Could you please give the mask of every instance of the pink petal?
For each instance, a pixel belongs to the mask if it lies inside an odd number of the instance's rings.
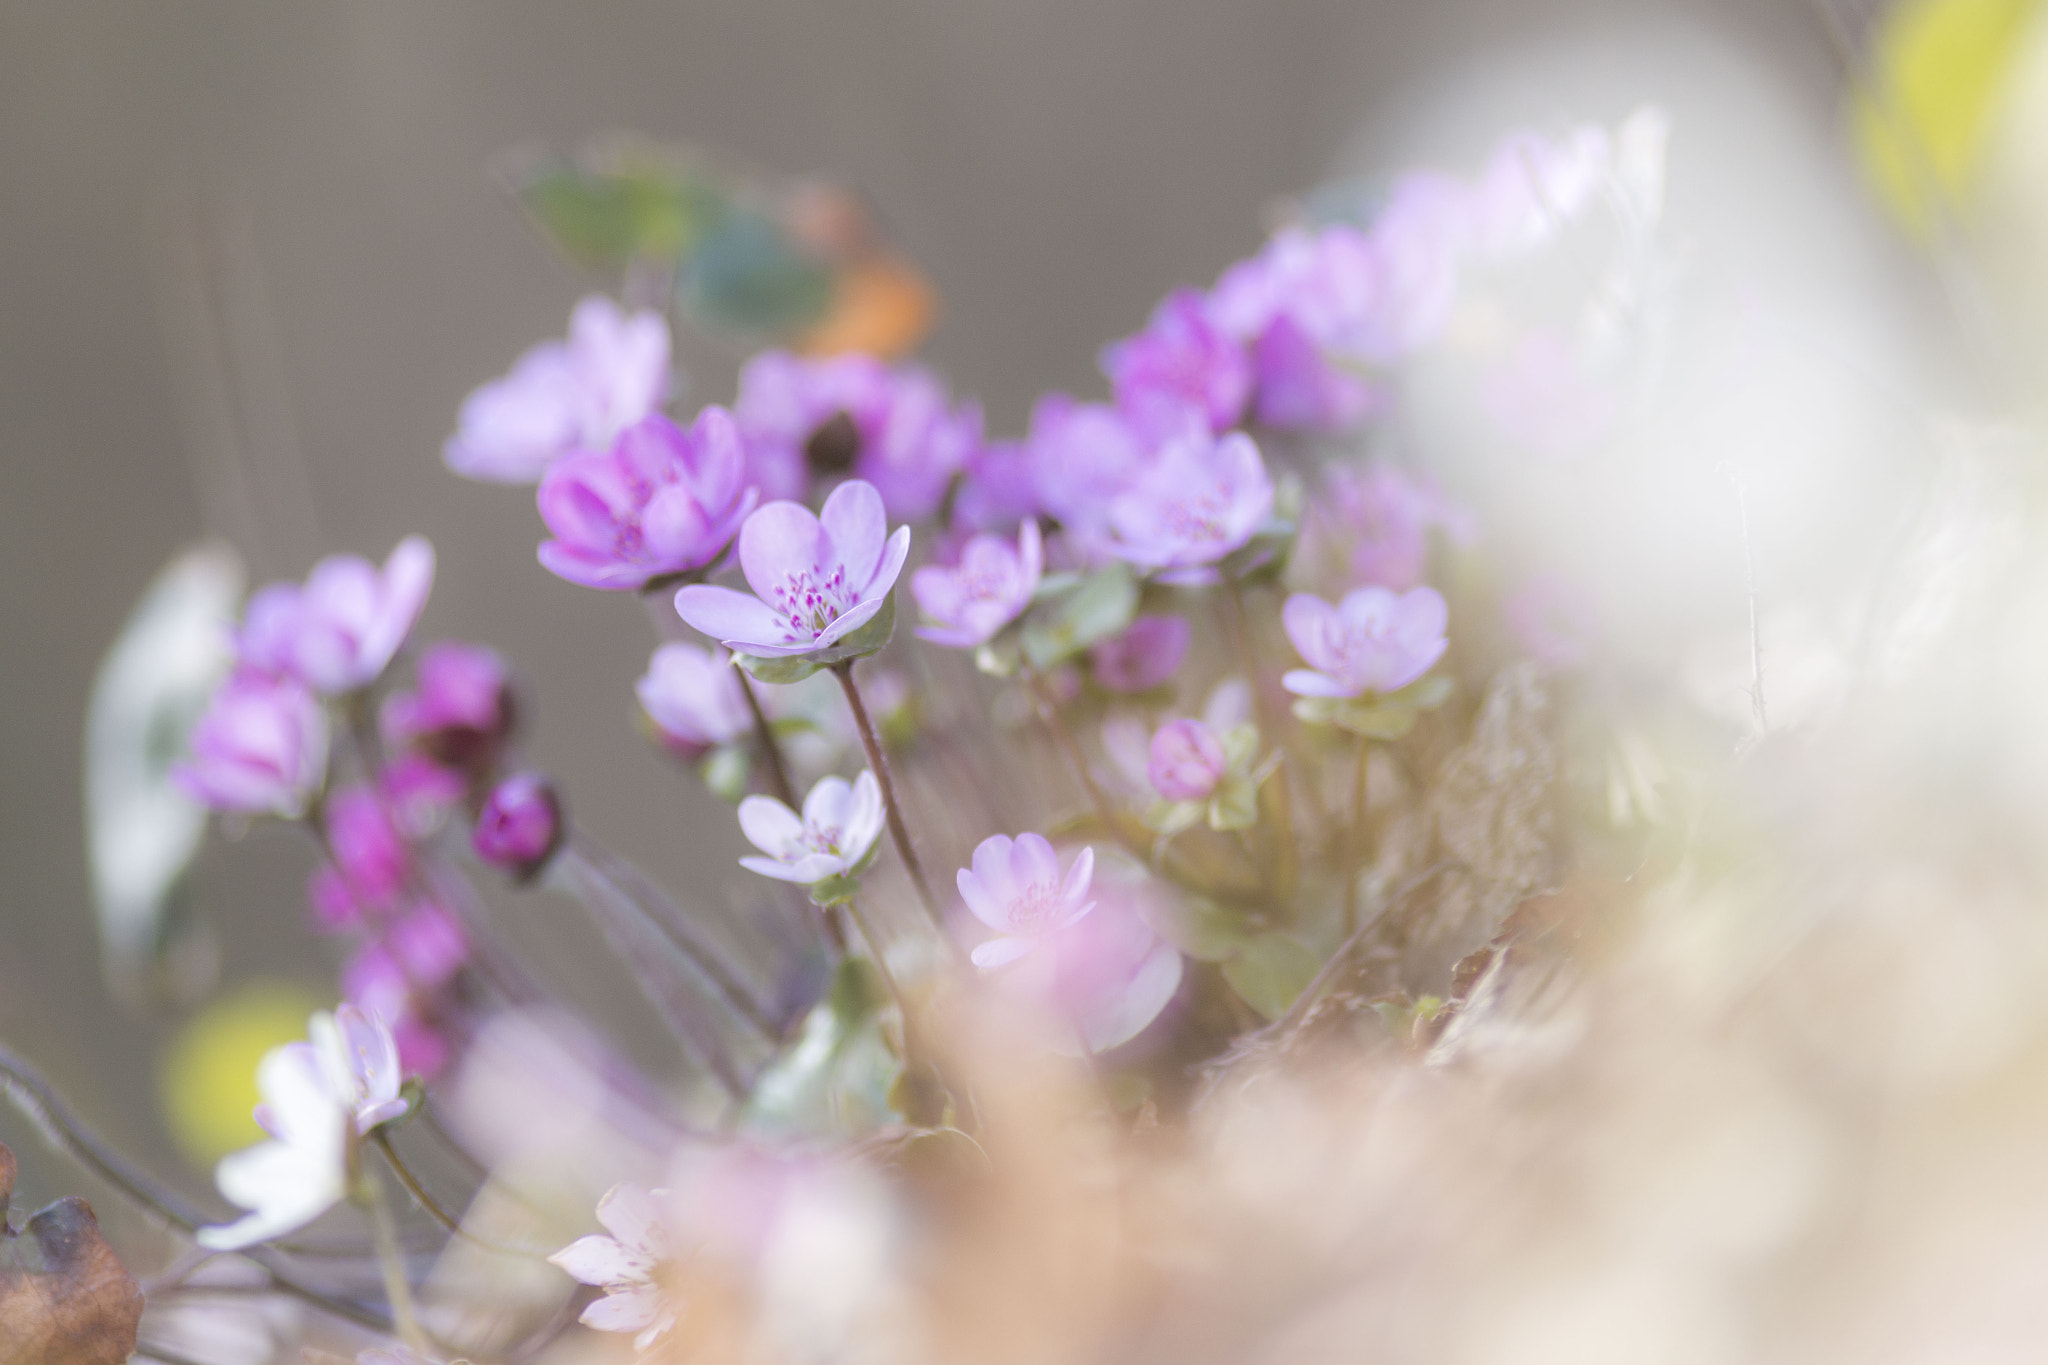
[[[849,583],[863,589],[874,578],[888,537],[886,512],[880,492],[863,480],[854,479],[845,482],[835,489],[824,505],[819,519],[832,544],[837,562],[845,567]]]
[[[754,596],[718,586],[695,584],[680,588],[675,599],[676,609],[684,621],[703,633],[745,653],[765,653],[761,647],[782,641],[789,630],[787,621]],[[771,509],[765,508],[755,514],[757,518]]]

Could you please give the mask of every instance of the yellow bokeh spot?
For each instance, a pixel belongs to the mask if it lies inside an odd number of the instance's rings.
[[[226,1153],[251,1145],[264,1136],[251,1115],[259,1098],[255,1077],[257,1065],[270,1048],[306,1036],[307,1017],[324,1003],[304,987],[277,981],[257,981],[210,1002],[182,1028],[161,1059],[159,1074],[160,1099],[169,1130],[182,1152],[198,1166],[209,1167]]]
[[[2008,73],[2041,6],[2040,0],[1901,0],[1884,19],[1871,51],[1868,81],[1853,104],[1853,129],[1862,170],[1899,221],[1917,237],[1925,238],[1938,220],[1936,209],[1956,206],[1972,187],[2002,104]]]

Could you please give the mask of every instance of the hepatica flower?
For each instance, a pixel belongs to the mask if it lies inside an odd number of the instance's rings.
[[[548,341],[526,352],[507,375],[475,390],[462,404],[457,431],[444,445],[444,461],[452,471],[473,479],[509,483],[537,482],[557,460],[575,451],[607,448],[619,432],[659,408],[669,394],[671,341],[666,322],[652,310],[626,314],[608,298],[592,295],[575,306],[567,342]]]
[[[1169,442],[1139,479],[1110,503],[1110,521],[1116,535],[1114,553],[1125,560],[1158,572],[1163,581],[1182,583],[1214,581],[1213,564],[1247,543],[1273,512],[1274,491],[1255,445],[1244,433],[1232,433],[1217,441],[1196,435]]]
[[[1143,332],[1107,347],[1100,358],[1120,408],[1143,429],[1158,434],[1177,425],[1181,412],[1197,412],[1213,431],[1225,431],[1236,424],[1244,412],[1252,382],[1250,363],[1242,347],[1209,321],[1200,292],[1182,288],[1161,302]]]
[[[257,1085],[262,1098],[256,1115],[270,1140],[221,1160],[215,1178],[222,1195],[250,1213],[233,1225],[200,1228],[195,1237],[201,1246],[218,1251],[237,1250],[287,1234],[313,1221],[347,1195],[349,1149],[353,1140],[404,1112],[396,1045],[390,1032],[377,1017],[344,1005],[336,1015],[315,1014],[309,1022],[310,1041],[285,1044],[268,1052],[258,1066]]]
[[[1014,839],[1000,834],[984,840],[974,851],[971,868],[958,870],[955,883],[969,912],[999,935],[974,948],[971,961],[986,972],[1019,960],[1039,948],[1048,937],[1086,916],[1095,906],[1089,894],[1095,859],[1093,848],[1084,848],[1074,859],[1063,879],[1053,846],[1041,835],[1025,832]]]
[[[636,695],[668,745],[690,755],[734,741],[752,729],[752,715],[741,689],[743,685],[723,648],[708,649],[691,643],[677,642],[663,645],[654,652],[648,670],[636,683]]]
[[[579,452],[556,463],[541,482],[537,500],[541,516],[556,538],[539,546],[540,563],[566,581],[600,589],[636,589],[655,578],[701,568],[720,556],[759,496],[746,482],[743,448],[731,417],[722,407],[706,407],[686,432],[661,414],[651,414],[622,432],[607,450]]]
[[[173,779],[189,796],[217,810],[277,814],[292,818],[302,815],[324,779],[328,747],[328,721],[321,703],[302,682],[245,668],[232,675],[216,692],[190,735],[190,759],[173,769]]]
[[[279,582],[260,589],[248,603],[237,645],[244,665],[295,677],[322,694],[341,695],[363,688],[379,678],[406,639],[425,604],[433,582],[436,557],[429,541],[414,535],[400,542],[380,569],[357,555],[334,555],[317,564],[303,585]]]
[[[1336,605],[1306,592],[1290,596],[1283,609],[1283,624],[1297,651],[1312,668],[1285,673],[1282,684],[1297,695],[1319,698],[1355,698],[1367,693],[1391,694],[1421,678],[1446,651],[1447,606],[1438,591],[1425,586],[1400,594],[1374,584],[1352,590]]]
[[[801,815],[774,798],[755,794],[739,804],[738,817],[743,832],[763,855],[749,855],[739,860],[745,868],[772,878],[811,886],[828,879],[858,875],[870,861],[886,819],[878,783],[871,771],[863,771],[852,785],[835,775],[822,778],[806,797]]]
[[[511,730],[512,700],[509,672],[502,657],[489,648],[459,641],[440,641],[420,652],[415,669],[416,688],[387,696],[380,717],[386,741],[395,747],[416,745],[442,761],[459,765],[484,756]]]
[[[1147,775],[1152,787],[1165,799],[1176,802],[1205,800],[1217,787],[1229,769],[1223,741],[1209,726],[1190,717],[1167,722],[1154,733],[1149,748]]]
[[[1130,484],[1146,461],[1147,447],[1126,417],[1108,405],[1078,403],[1065,395],[1053,394],[1041,399],[1034,409],[1025,451],[1038,504],[1059,521],[1071,541],[1086,554],[1097,547],[1108,531],[1110,502]]]
[[[1141,693],[1163,685],[1175,674],[1185,656],[1191,637],[1191,627],[1185,618],[1173,615],[1147,615],[1134,618],[1124,631],[1092,647],[1089,657],[1091,673],[1097,684],[1115,693]]]
[[[872,486],[854,479],[835,489],[818,516],[793,501],[768,503],[747,519],[739,535],[739,561],[753,594],[711,585],[689,585],[677,592],[676,609],[687,623],[738,652],[765,657],[794,656],[827,649],[872,620],[885,604],[908,556],[911,532],[906,525],[890,535],[881,496]]]
[[[646,1351],[675,1325],[680,1307],[667,1296],[661,1282],[668,1270],[672,1243],[660,1209],[668,1192],[622,1183],[608,1192],[597,1206],[596,1217],[608,1235],[587,1235],[547,1259],[580,1283],[604,1289],[604,1296],[585,1307],[579,1321],[595,1330],[636,1333],[635,1350]]]
[[[920,607],[933,624],[918,629],[917,634],[928,641],[955,648],[972,648],[983,644],[1022,613],[1030,604],[1041,577],[1043,565],[1041,535],[1035,522],[1026,520],[1020,528],[1016,544],[996,535],[976,535],[967,542],[955,566],[926,565],[913,574],[910,587]]]

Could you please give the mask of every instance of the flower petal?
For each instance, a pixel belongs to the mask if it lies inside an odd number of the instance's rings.
[[[785,860],[799,849],[805,822],[779,800],[763,795],[751,795],[740,802],[737,814],[742,831],[754,846],[774,858]]]
[[[827,538],[818,518],[797,502],[779,501],[766,504],[754,511],[740,530],[739,557],[747,582],[764,606],[772,611],[779,590],[785,589],[793,576],[811,574],[824,567],[828,552]]]
[[[600,1287],[650,1279],[655,1263],[626,1249],[613,1237],[589,1234],[550,1256],[546,1259],[582,1284]]]
[[[757,597],[714,585],[694,584],[680,588],[675,599],[676,610],[685,622],[705,634],[743,652],[759,652],[755,647],[780,643],[788,632],[787,622]]]
[[[1037,945],[1036,940],[1020,937],[1006,936],[989,940],[975,947],[970,955],[973,966],[982,971],[993,971],[1018,960],[1032,952]]]
[[[889,540],[885,506],[879,490],[865,480],[853,479],[840,484],[826,501],[818,518],[831,542],[836,563],[845,567],[847,583],[864,591],[882,561],[885,541]]]

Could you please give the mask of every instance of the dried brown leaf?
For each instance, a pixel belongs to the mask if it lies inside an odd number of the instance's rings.
[[[17,1167],[12,1151],[0,1143],[0,1360],[12,1365],[121,1365],[134,1353],[144,1298],[140,1287],[102,1237],[94,1212],[85,1200],[75,1196],[61,1199],[31,1217],[18,1234],[5,1216]]]

